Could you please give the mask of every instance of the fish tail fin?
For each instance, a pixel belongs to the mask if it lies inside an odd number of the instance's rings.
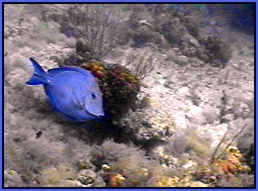
[[[31,63],[28,64],[33,67],[34,71],[33,75],[32,76],[29,81],[26,82],[27,85],[38,85],[47,83],[47,77],[46,73],[38,63],[33,58],[29,58],[29,59]]]

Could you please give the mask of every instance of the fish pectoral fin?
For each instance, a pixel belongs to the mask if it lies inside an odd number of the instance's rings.
[[[72,101],[75,107],[81,109],[79,110],[83,110],[85,105],[84,104],[84,103],[79,101],[78,99],[74,98],[72,98]]]
[[[76,107],[80,109],[81,110],[83,110],[85,108],[85,104],[84,99],[81,99],[76,95],[74,90],[72,88],[72,101]]]

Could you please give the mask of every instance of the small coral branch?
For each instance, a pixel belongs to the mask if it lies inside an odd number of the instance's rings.
[[[67,11],[65,15],[62,23],[61,30],[63,32],[69,36],[73,36],[77,38],[82,38],[90,49],[91,55],[93,58],[98,59],[107,54],[114,47],[116,40],[116,35],[115,35],[118,31],[118,24],[120,21],[120,14],[119,10],[115,7],[108,5],[101,4],[97,5],[74,5],[70,7]]]
[[[127,56],[127,65],[132,65],[132,71],[137,77],[138,78],[142,80],[154,69],[156,61],[153,55],[147,54],[147,52],[143,52],[143,53],[139,55],[133,54]]]
[[[211,164],[215,161],[216,157],[216,155],[220,147],[224,142],[229,132],[229,128],[228,128],[223,137],[218,144],[215,149],[213,153],[212,154],[210,164]]]
[[[210,161],[211,165],[216,159],[221,158],[222,154],[221,154],[217,156],[216,156],[218,151],[222,144],[226,142],[226,140],[225,142],[227,136],[229,132],[229,129],[231,128],[228,128],[223,137],[220,141],[218,145],[216,147],[213,153],[211,159],[211,163]],[[224,151],[226,151],[233,143],[235,139],[236,141],[236,138],[240,136],[244,130],[246,126],[245,123],[242,128],[241,127],[240,131],[235,134],[231,140],[230,138],[230,140],[223,150]]]

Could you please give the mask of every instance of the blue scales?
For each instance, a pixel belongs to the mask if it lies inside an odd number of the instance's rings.
[[[30,60],[34,69],[34,73],[30,80],[25,83],[28,85],[43,85],[46,94],[50,102],[54,109],[71,120],[79,122],[84,122],[89,120],[98,119],[104,117],[103,102],[102,93],[95,78],[91,73],[92,72],[76,67],[63,67],[51,69],[45,72],[39,64],[31,57]]]

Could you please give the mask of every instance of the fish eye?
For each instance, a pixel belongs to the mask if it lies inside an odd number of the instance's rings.
[[[93,93],[91,93],[92,98],[95,99],[96,97],[97,96]]]

